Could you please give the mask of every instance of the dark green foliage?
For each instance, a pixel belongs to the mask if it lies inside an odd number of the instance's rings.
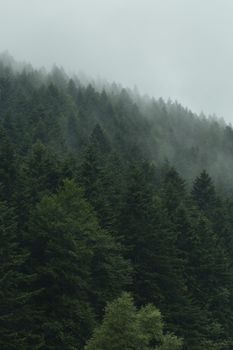
[[[22,321],[22,315],[26,314],[32,295],[27,289],[28,287],[28,283],[33,281],[33,276],[28,275],[26,276],[22,271],[22,267],[27,258],[27,254],[20,247],[17,241],[17,222],[15,214],[12,208],[7,207],[5,203],[0,202],[0,239],[1,243],[0,250],[0,348],[4,350],[21,350],[26,349],[26,344],[27,330],[23,328],[21,321]]]
[[[119,248],[107,233],[101,230],[90,207],[83,197],[82,191],[72,181],[66,181],[63,188],[56,195],[43,197],[41,201],[31,215],[28,228],[28,233],[25,238],[29,256],[26,263],[28,273],[35,275],[35,279],[29,290],[33,292],[39,291],[32,301],[31,307],[33,311],[32,324],[28,338],[29,344],[36,336],[43,342],[46,349],[72,349],[76,347],[81,348],[91,331],[95,320],[94,310],[100,311],[106,301],[118,295],[128,283],[128,264],[121,258]],[[40,331],[43,330],[43,338]]]
[[[215,193],[215,189],[212,180],[206,171],[204,170],[200,175],[200,176],[196,178],[193,185],[192,194],[194,200],[198,206],[207,216],[213,214],[213,212],[216,208],[217,202],[217,198]]]
[[[179,349],[179,340],[172,336],[163,337],[161,317],[154,305],[162,311],[165,331],[173,332],[183,339],[183,350],[232,350],[233,306],[233,239],[232,128],[214,120],[196,116],[176,103],[152,100],[133,95],[131,91],[112,85],[101,91],[93,85],[84,85],[76,78],[69,80],[63,70],[56,67],[48,74],[25,67],[24,71],[16,71],[16,62],[12,67],[0,61],[0,297],[0,348],[4,350],[43,349],[83,349],[85,343],[87,349],[119,349],[127,348],[129,341],[132,349]],[[138,309],[134,305],[128,294],[108,305],[103,319],[105,305],[121,295],[122,291],[131,291]],[[87,342],[96,326],[93,337]]]
[[[7,201],[11,201],[12,199],[14,188],[16,181],[17,174],[16,163],[16,155],[13,146],[5,132],[0,127],[0,141],[1,139],[0,148],[0,200]]]

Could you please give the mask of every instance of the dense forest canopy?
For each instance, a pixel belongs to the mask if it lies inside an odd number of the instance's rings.
[[[0,331],[0,348],[4,350],[46,349],[153,350],[229,350],[233,348],[233,196],[233,129],[223,121],[194,114],[176,102],[145,97],[115,84],[99,84],[68,76],[63,70],[56,67],[50,72],[35,70],[29,65],[19,64],[5,54],[0,58]]]
[[[114,83],[110,84],[103,82],[98,84],[86,78],[69,77],[62,68],[55,67],[48,73],[43,69],[35,70],[29,65],[17,64],[8,54],[2,54],[0,75],[1,79],[0,92],[1,103],[0,110],[3,127],[7,129],[8,135],[20,153],[26,152],[37,139],[54,151],[60,156],[67,152],[72,153],[78,158],[85,147],[94,128],[98,123],[113,149],[120,153],[126,159],[135,158],[140,151],[140,158],[154,162],[159,167],[166,162],[175,167],[189,183],[204,169],[208,171],[218,189],[227,193],[232,192],[231,174],[233,170],[232,154],[233,146],[233,131],[232,127],[216,117],[207,117],[203,114],[197,116],[177,102],[158,100],[152,98],[140,96],[137,92],[122,88]]]

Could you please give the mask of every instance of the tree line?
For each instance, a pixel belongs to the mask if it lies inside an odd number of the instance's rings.
[[[232,349],[233,303],[233,200],[224,167],[216,174],[219,182],[212,180],[211,171],[210,139],[218,137],[212,152],[225,153],[231,158],[231,127],[210,120],[197,118],[181,107],[168,103],[147,101],[115,86],[100,92],[92,85],[84,86],[76,80],[68,80],[60,70],[45,78],[35,71],[14,72],[3,64],[0,69],[0,257],[0,347],[4,350],[38,349],[103,350],[143,349],[176,350],[228,350]],[[182,150],[177,140],[189,123],[198,132],[205,124],[206,147],[196,154],[196,163],[184,144]],[[174,153],[169,159],[164,152],[170,147]]]

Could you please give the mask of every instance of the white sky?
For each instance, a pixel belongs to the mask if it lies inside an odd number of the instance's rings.
[[[43,66],[50,67],[55,63],[69,71],[83,71],[95,78],[99,76],[111,82],[115,81],[129,87],[136,85],[141,93],[147,93],[156,97],[176,99],[196,112],[214,113],[233,123],[233,0],[0,0],[0,52],[7,50],[16,60],[31,62],[35,67]]]

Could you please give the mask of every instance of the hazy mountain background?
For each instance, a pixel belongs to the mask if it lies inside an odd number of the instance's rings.
[[[233,29],[233,6],[231,0],[188,0],[137,0],[100,0],[96,1],[86,0],[49,1],[25,0],[0,0],[0,52],[7,50],[19,61],[31,62],[37,68],[43,66],[50,68],[54,64],[64,67],[67,72],[83,71],[95,78],[100,77],[109,81],[114,81],[131,88],[136,85],[142,94],[146,93],[157,98],[161,97],[166,100],[170,97],[198,114],[202,111],[207,115],[214,114],[223,117],[229,122],[233,121],[232,112],[233,106],[231,93],[232,89],[233,53],[231,38]]]
[[[60,151],[69,150],[77,156],[81,154],[95,125],[99,124],[116,148],[122,152],[123,157],[130,159],[132,151],[135,158],[140,151],[141,157],[154,163],[159,167],[166,163],[176,168],[185,178],[188,184],[205,168],[212,176],[219,191],[226,193],[232,193],[232,182],[233,160],[232,156],[233,144],[233,128],[223,120],[216,117],[207,117],[202,112],[199,116],[176,102],[169,99],[166,103],[162,98],[156,99],[140,95],[135,89],[131,90],[116,84],[92,79],[82,74],[69,76],[63,69],[55,66],[48,72],[43,68],[35,71],[30,64],[19,63],[5,51],[0,57],[2,68],[1,74],[2,78],[2,101],[0,111],[2,116],[3,124],[12,129],[20,128],[22,133],[20,141],[29,142],[25,145],[28,151],[37,138],[51,146],[53,143],[53,151],[58,152],[62,141],[63,145]],[[45,109],[45,116],[41,115],[36,104],[35,94],[40,94],[41,89],[44,89],[44,93],[51,110],[51,125],[47,125],[48,120],[46,106],[40,101],[42,110]],[[39,132],[45,133],[44,137],[37,136],[37,129],[43,129]],[[36,119],[31,123],[33,113],[37,115]],[[55,94],[53,98],[49,98],[50,93]],[[17,139],[12,138],[13,142],[17,144]],[[52,138],[57,137],[57,141]],[[19,147],[23,146],[19,143]]]

